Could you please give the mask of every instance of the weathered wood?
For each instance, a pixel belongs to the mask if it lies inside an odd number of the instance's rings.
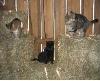
[[[64,0],[55,0],[55,13],[56,27],[56,37],[57,37],[62,34],[64,34],[65,28],[65,23],[64,19],[65,15],[65,5]]]
[[[40,37],[40,0],[30,0],[30,13],[32,26],[32,32],[33,36],[37,38],[38,37]]]
[[[30,14],[32,29],[31,27],[30,32],[32,32],[33,36],[37,38],[39,37],[39,38],[41,37],[41,17],[42,19],[44,15],[44,22],[42,22],[43,25],[42,26],[43,27],[42,30],[43,30],[42,33],[44,39],[46,35],[46,38],[52,38],[54,37],[54,33],[53,26],[54,28],[53,7],[53,0],[29,0],[30,2]],[[56,28],[55,33],[56,31],[56,37],[62,34],[64,34],[65,30],[64,26],[65,26],[64,18],[65,14],[64,16],[65,10],[65,0],[54,0],[55,4],[54,2],[55,14],[54,12],[55,18],[55,24]],[[82,6],[84,7],[83,11],[82,11],[85,16],[90,20],[92,20],[93,12],[92,13],[93,7],[93,0],[81,0],[84,2]],[[71,10],[77,13],[81,12],[80,11],[80,0],[67,0],[68,2],[68,10]],[[15,10],[15,0],[6,0],[5,10]],[[26,0],[18,0],[18,11],[26,11],[27,5]],[[95,8],[95,18],[98,18],[100,21],[100,18],[99,13],[100,15],[99,5],[100,1],[98,0],[94,0],[96,1]],[[100,24],[99,21],[96,25],[95,23],[95,34],[99,34],[100,33],[99,28]],[[92,24],[88,29],[86,33],[86,35],[88,35],[92,34]],[[40,8],[40,5],[40,1],[42,1],[42,4]]]
[[[81,12],[80,11],[80,0],[68,0],[68,10],[71,10],[77,13]]]
[[[53,1],[54,0],[44,0],[44,15],[45,19],[44,17],[45,21],[45,34],[46,38],[52,38],[53,36],[53,3],[52,5]]]
[[[25,11],[26,7],[26,5],[25,0],[18,0],[18,11]]]
[[[93,8],[93,4],[92,6],[93,3],[92,2],[94,1],[90,0],[84,0],[84,15],[90,20],[92,20],[92,16],[93,14],[92,12]],[[88,29],[86,33],[87,36],[92,34],[92,24]]]
[[[6,0],[5,4],[7,5],[5,5],[6,9],[4,10],[15,10],[15,0]]]
[[[100,6],[100,0],[94,0],[96,1],[95,4],[95,18],[98,18],[99,22],[95,24],[95,34],[100,34],[100,8],[99,10]]]
[[[30,17],[31,19],[30,18],[31,22],[32,29],[31,27],[32,31],[32,34],[34,38],[40,38],[41,35],[40,30],[41,32],[40,27],[40,0],[30,0]],[[38,50],[37,48],[38,52],[40,52],[40,49],[41,47],[38,43]]]

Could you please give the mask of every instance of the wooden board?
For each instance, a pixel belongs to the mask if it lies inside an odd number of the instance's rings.
[[[55,0],[55,17],[56,23],[55,21],[56,27],[56,37],[57,37],[62,34],[64,34],[65,30],[65,23],[64,19],[65,15],[65,5],[64,0]]]
[[[95,18],[98,18],[99,22],[95,24],[95,34],[100,34],[100,0],[94,0],[96,1],[95,4],[96,2],[95,9]]]
[[[92,12],[93,8],[93,5],[92,0],[84,0],[84,14],[91,22],[92,18],[93,12],[92,14],[93,10]],[[89,35],[92,35],[92,24],[88,29],[86,33],[87,37]]]
[[[5,5],[6,9],[4,10],[15,10],[15,0],[6,0],[5,4],[7,5]]]
[[[44,0],[44,14],[45,26],[44,25],[45,29],[45,34],[46,38],[52,38],[53,36],[53,3],[52,5],[53,1],[54,0]]]
[[[18,11],[25,11],[26,7],[26,5],[25,0],[18,0]]]
[[[31,23],[30,21],[32,28],[31,27],[32,31],[31,31],[33,36],[35,39],[39,38],[39,40],[41,35],[40,30],[40,0],[30,0],[30,17]],[[41,50],[41,47],[39,43],[37,46],[38,50],[37,48],[38,52],[38,54]]]
[[[71,10],[77,13],[81,12],[80,11],[80,0],[68,0],[68,10]]]
[[[41,5],[45,7],[43,7],[44,9],[44,18],[45,22],[44,27],[42,30],[44,30],[43,35],[44,38],[46,36],[48,38],[53,38],[54,34],[53,33],[54,22],[53,21],[54,17],[53,19],[53,0],[41,0],[43,1],[43,5]],[[40,33],[41,29],[40,28],[40,17],[41,19],[40,14],[40,0],[29,0],[30,2],[30,13],[31,11],[30,15],[31,19],[32,27],[31,31],[32,33],[35,37],[39,37],[41,36]],[[65,0],[54,0],[55,4],[54,7],[55,5],[55,14],[54,12],[56,23],[55,22],[56,30],[56,36],[57,36],[64,33],[65,30],[64,25],[65,24],[64,21],[65,5]],[[93,5],[92,4],[93,0],[85,0],[83,1],[84,3],[84,14],[89,20],[93,20],[92,19],[93,12],[92,14]],[[68,10],[71,10],[77,13],[81,12],[80,11],[80,0],[67,0],[68,2]],[[15,10],[15,0],[6,0],[5,10]],[[27,9],[26,5],[25,0],[18,0],[18,11],[26,11],[26,7]],[[100,0],[94,0],[96,1],[95,10],[95,17],[99,19],[100,21],[100,15],[99,17],[100,12],[99,8]],[[95,34],[99,34],[100,33],[99,29],[100,23],[96,23],[98,24],[95,24]],[[90,26],[87,31],[86,34],[88,35],[92,34],[92,26]]]
[[[30,0],[30,12],[31,20],[32,28],[32,32],[33,36],[37,38],[40,37],[40,1],[38,0]]]

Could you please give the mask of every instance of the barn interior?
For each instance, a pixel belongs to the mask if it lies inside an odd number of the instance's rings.
[[[69,9],[70,10],[83,15],[87,17],[90,21],[96,18],[100,21],[100,0],[0,0],[0,80],[99,80],[100,78],[100,22],[97,23],[92,25],[87,29],[85,37],[80,37],[72,38],[68,37],[68,34],[67,27],[65,23],[65,16]],[[12,23],[16,18],[19,19],[20,23],[21,31],[20,37],[16,38],[16,34],[12,35],[13,31],[10,27],[13,26]],[[52,55],[45,58],[45,53],[49,54],[51,52]],[[8,24],[11,24],[9,28],[9,26],[7,27]],[[50,47],[50,45],[51,41],[52,43]],[[48,53],[48,50],[52,50],[50,51]],[[47,62],[44,60],[47,59]]]

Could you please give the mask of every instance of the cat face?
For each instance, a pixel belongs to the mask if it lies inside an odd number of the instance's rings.
[[[65,21],[67,28],[68,31],[70,32],[74,32],[76,29],[76,24],[75,15],[72,11],[68,11],[65,17]]]
[[[75,13],[71,11],[68,11],[65,17],[65,22],[67,22],[71,19],[75,19]]]
[[[21,21],[18,19],[16,18],[8,24],[6,24],[6,26],[14,36],[15,38],[19,38],[21,33]]]

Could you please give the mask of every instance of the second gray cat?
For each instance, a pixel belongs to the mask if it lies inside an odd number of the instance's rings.
[[[94,23],[98,22],[98,19],[93,19],[95,20],[90,21],[83,15],[75,13],[71,11],[68,11],[68,12],[65,17],[65,21],[67,29],[67,30],[71,36],[74,36],[75,33],[78,33],[79,36],[84,37],[85,35],[85,33],[87,29],[89,26],[90,25]]]

